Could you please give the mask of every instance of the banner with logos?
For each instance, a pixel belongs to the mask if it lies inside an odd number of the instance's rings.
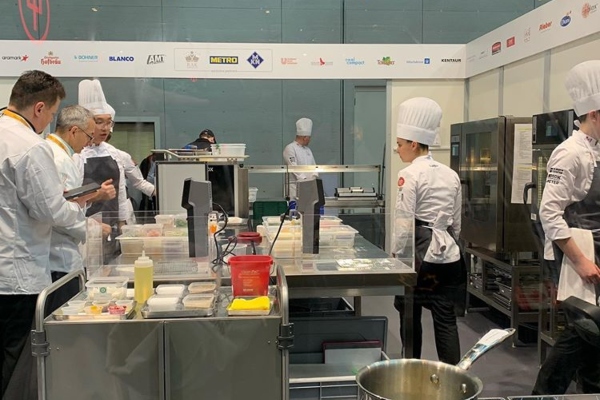
[[[522,16],[471,42],[466,45],[466,78],[470,77],[514,62],[590,35],[600,31],[600,12],[598,7],[600,0],[554,0]]]
[[[316,44],[243,44],[221,43],[137,42],[51,41],[0,41],[0,75],[6,77],[16,77],[26,70],[41,69],[57,77],[100,77],[252,79],[464,79],[465,45],[388,45]]]

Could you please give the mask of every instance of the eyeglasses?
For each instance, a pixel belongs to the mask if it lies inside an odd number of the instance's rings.
[[[102,120],[95,120],[96,125],[100,126],[101,127],[106,127],[110,128],[114,127],[115,123],[113,120],[104,121]]]
[[[81,131],[88,137],[89,141],[93,141],[94,137],[81,128],[80,127],[76,127]]]

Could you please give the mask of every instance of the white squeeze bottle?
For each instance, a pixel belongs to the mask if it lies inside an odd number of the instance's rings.
[[[134,298],[138,305],[143,305],[149,297],[153,296],[153,261],[148,257],[146,256],[144,251],[141,256],[134,262]]]

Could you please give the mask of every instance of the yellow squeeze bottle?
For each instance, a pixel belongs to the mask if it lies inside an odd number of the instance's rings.
[[[153,286],[153,261],[148,257],[146,256],[144,251],[141,256],[134,262],[134,297],[136,302],[140,305],[144,304],[148,298],[152,296],[154,291]]]

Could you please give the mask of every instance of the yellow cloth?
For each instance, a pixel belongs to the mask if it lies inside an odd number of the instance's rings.
[[[229,308],[231,310],[270,310],[270,299],[266,296],[262,296],[250,300],[242,299],[238,298],[234,299]]]

